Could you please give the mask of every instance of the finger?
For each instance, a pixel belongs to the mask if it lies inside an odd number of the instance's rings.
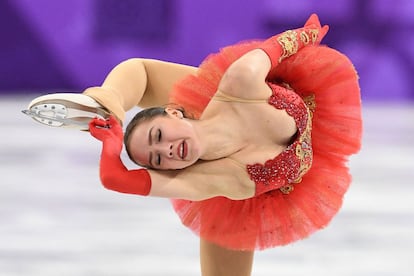
[[[94,137],[100,140],[100,136],[102,136],[102,129],[108,129],[107,124],[104,120],[96,118],[89,122],[89,131],[93,137]]]
[[[108,120],[111,128],[114,134],[118,137],[122,137],[123,135],[123,131],[121,126],[118,120],[115,116],[111,115]]]
[[[110,124],[107,121],[99,118],[94,118],[91,122],[94,126],[105,127],[106,127]]]
[[[318,14],[312,14],[308,19],[305,24],[304,26],[307,27],[311,27],[320,28],[321,24],[320,25],[319,19],[317,15]]]
[[[328,32],[329,31],[329,27],[328,25],[324,25],[321,29],[320,31],[320,35],[318,36],[320,36],[320,40],[322,40]]]
[[[97,121],[97,118],[95,118],[91,120],[88,125],[89,125],[89,130],[96,128],[97,125],[101,123]]]
[[[101,141],[105,140],[108,136],[110,133],[107,128],[101,127],[102,126],[91,125],[89,131],[92,136],[97,139]]]
[[[89,131],[92,136],[98,139],[99,133],[99,129],[96,128],[96,124],[95,126],[91,120],[91,123],[89,125]]]
[[[117,119],[114,115],[111,115],[108,119],[108,123],[112,126],[119,125],[119,121]]]

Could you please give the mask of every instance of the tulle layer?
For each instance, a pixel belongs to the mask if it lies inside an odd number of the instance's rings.
[[[304,238],[327,225],[341,207],[343,197],[352,180],[346,164],[349,155],[356,153],[360,148],[362,128],[360,94],[357,74],[348,58],[337,51],[323,46],[310,46],[303,49],[293,56],[285,60],[269,74],[269,81],[288,83],[303,99],[314,94],[316,107],[313,116],[312,140],[314,157],[312,167],[290,194],[283,194],[278,189],[250,199],[234,201],[223,197],[218,197],[203,201],[172,200],[173,207],[184,224],[201,237],[224,247],[240,250],[260,250],[290,243]],[[199,117],[215,92],[222,75],[231,63],[246,52],[255,48],[259,42],[251,41],[227,47],[217,54],[210,55],[201,65],[197,76],[190,76],[177,84],[171,96],[171,101],[181,105],[195,117]]]

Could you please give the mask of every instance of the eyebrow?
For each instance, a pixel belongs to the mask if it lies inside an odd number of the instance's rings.
[[[149,145],[152,145],[152,133],[153,127],[151,127],[149,131],[148,136]],[[151,167],[154,167],[152,161],[152,152],[150,152],[149,155],[149,163]]]
[[[152,145],[152,133],[153,127],[151,127],[149,131],[148,136],[149,145]]]

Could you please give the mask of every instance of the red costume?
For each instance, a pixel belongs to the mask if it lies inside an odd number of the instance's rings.
[[[362,128],[360,94],[357,74],[352,64],[346,56],[333,49],[323,46],[308,46],[296,52],[286,45],[281,44],[288,55],[282,56],[279,64],[274,66],[268,76],[267,81],[273,92],[267,103],[279,109],[284,109],[294,118],[298,128],[298,134],[285,151],[263,164],[249,164],[245,168],[256,185],[256,197],[244,200],[233,200],[223,197],[218,197],[202,201],[172,200],[174,208],[184,224],[201,237],[224,247],[240,250],[249,250],[262,249],[287,244],[306,237],[317,230],[326,226],[341,207],[343,197],[352,180],[346,163],[348,156],[357,152],[360,148]],[[177,83],[171,95],[171,102],[181,105],[191,114],[198,118],[216,91],[221,78],[231,63],[247,52],[261,46],[261,41],[252,41],[226,47],[218,53],[210,55],[201,65],[197,75],[188,77]]]
[[[263,249],[286,244],[303,238],[328,224],[341,206],[343,197],[352,180],[346,165],[348,156],[357,152],[360,147],[362,129],[360,96],[357,73],[347,57],[335,50],[322,46],[316,46],[327,32],[328,26],[321,27],[317,15],[312,15],[303,28],[284,32],[265,41],[246,42],[224,48],[217,54],[210,55],[201,65],[196,76],[192,75],[177,83],[171,94],[171,101],[184,107],[187,112],[198,118],[217,91],[218,85],[224,73],[231,64],[248,51],[260,48],[270,57],[272,68],[267,77],[267,82],[272,91],[267,103],[278,109],[283,109],[294,118],[298,131],[290,145],[281,153],[262,164],[246,164],[247,172],[256,185],[255,197],[244,200],[233,200],[223,197],[217,197],[202,201],[172,200],[173,205],[183,223],[203,238],[224,247],[241,250]],[[119,158],[122,147],[122,129],[115,119],[111,117],[109,124],[113,126],[110,131],[102,129],[108,122],[97,119],[91,122],[90,133],[104,142],[101,159],[100,174],[102,182],[107,188],[122,192],[147,195],[151,188],[151,179],[149,173],[144,169],[128,171]],[[239,100],[220,93],[221,100]]]

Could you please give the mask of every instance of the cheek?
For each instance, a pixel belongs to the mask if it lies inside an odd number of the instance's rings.
[[[175,130],[177,134],[183,136],[187,137],[194,138],[195,136],[194,130],[192,125],[187,122],[183,122],[176,126]]]

